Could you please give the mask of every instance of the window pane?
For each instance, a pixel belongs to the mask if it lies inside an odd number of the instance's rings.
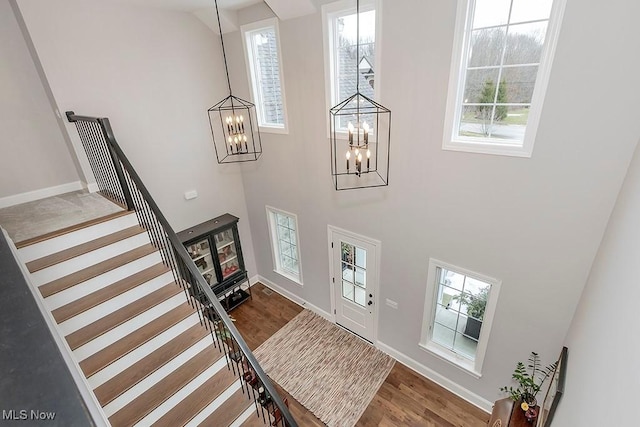
[[[504,68],[500,85],[504,87],[498,89],[506,94],[501,102],[512,103],[531,103],[534,88],[538,70],[538,66],[524,66],[520,67]],[[504,119],[505,117],[500,118]]]
[[[486,105],[482,106],[465,106],[463,109],[459,129],[459,136],[478,137],[487,137],[491,135],[492,125],[491,117],[493,113],[493,105]]]
[[[341,244],[342,260],[348,263],[353,264],[354,262],[354,257],[355,249],[353,245],[350,245],[344,242],[341,242]]]
[[[458,310],[460,305],[459,296],[461,292],[446,286],[439,285],[440,289],[439,288],[437,303],[448,309]]]
[[[366,287],[365,272],[366,271],[357,267],[356,266],[355,277],[355,282],[358,286],[365,287]]]
[[[475,0],[475,9],[473,23],[473,29],[499,25],[506,25],[508,21],[511,0]]]
[[[492,69],[468,70],[466,74],[464,97],[464,103],[493,103],[495,100],[495,95],[497,87],[496,83],[498,79],[499,69]]]
[[[549,19],[551,11],[553,0],[514,0],[513,3],[511,15],[511,23],[515,23],[529,21],[544,19]]]
[[[547,26],[547,21],[535,23],[525,24],[510,26],[506,46],[504,65],[535,63],[539,63],[540,61],[545,39]]]
[[[342,262],[342,278],[352,283],[354,282],[354,276],[352,267],[344,262]]]
[[[447,348],[452,349],[454,340],[454,331],[438,323],[435,323],[433,329],[432,337],[432,341],[433,341]]]
[[[356,247],[356,258],[355,263],[358,267],[365,268],[366,268],[366,250]]]
[[[288,217],[284,215],[275,213],[277,214],[275,214],[277,221],[278,225],[287,226],[288,224]]]
[[[351,301],[354,301],[354,285],[348,282],[343,281],[342,284],[342,296],[347,299]]]
[[[284,123],[284,118],[281,93],[280,73],[275,28],[272,27],[252,32],[250,37],[253,54],[253,70],[252,74],[257,98],[256,103],[258,108],[260,119],[260,124],[273,125],[279,125],[280,128]]]
[[[444,284],[455,289],[459,290],[463,290],[465,276],[450,270],[444,270],[444,278],[445,282]]]
[[[354,301],[363,307],[366,307],[366,293],[364,289],[357,286],[354,288],[355,292],[355,297]]]
[[[476,30],[472,32],[471,51],[469,62],[469,67],[492,66],[500,65],[505,43],[505,39],[506,27],[496,28]]]

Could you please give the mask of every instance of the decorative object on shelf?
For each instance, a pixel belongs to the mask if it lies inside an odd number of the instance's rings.
[[[525,366],[524,362],[518,362],[511,378],[518,383],[518,387],[506,386],[500,388],[500,391],[508,393],[511,399],[518,403],[526,418],[530,422],[536,421],[538,410],[536,397],[542,386],[546,380],[556,369],[558,361],[555,362],[545,367],[541,367],[539,355],[535,352],[531,352],[528,360],[529,364]]]
[[[343,190],[384,186],[388,186],[391,114],[390,110],[360,92],[360,80],[366,77],[362,75],[360,63],[367,58],[360,58],[360,1],[356,1],[356,55],[355,59],[356,87],[356,93],[345,99],[330,109],[331,170],[336,190]]]
[[[214,0],[221,41],[223,58],[229,92],[228,96],[210,108],[208,112],[214,146],[218,163],[232,163],[256,161],[262,153],[261,139],[257,121],[255,105],[250,102],[233,95],[230,80],[217,0]]]
[[[465,292],[452,296],[452,300],[458,301],[462,304],[466,305],[467,320],[465,328],[464,334],[478,340],[479,338],[489,293],[489,287],[484,287],[479,290],[477,294],[472,294]]]

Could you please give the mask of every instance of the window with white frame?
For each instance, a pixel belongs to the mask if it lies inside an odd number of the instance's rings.
[[[450,81],[443,148],[455,150],[526,157],[531,156],[558,33],[565,0],[464,0],[459,2],[452,67]]]
[[[246,25],[241,27],[243,37],[243,43],[245,50],[252,97],[256,107],[260,129],[262,131],[287,133],[287,122],[279,40],[278,20],[274,18]]]
[[[299,244],[297,221],[297,215],[271,207],[266,207],[271,240],[274,263],[274,271],[302,285],[302,279]]]
[[[360,1],[360,15],[359,30],[360,40],[359,53],[356,45],[357,37],[357,27],[356,0],[343,0],[322,6],[323,14],[327,99],[328,109],[356,93],[356,86],[359,86],[360,93],[372,99],[376,98],[378,87],[376,83],[377,67],[378,63],[376,45],[379,34],[377,22],[376,4],[374,0]],[[346,117],[343,129],[346,133]]]
[[[419,346],[461,367],[476,377],[480,375],[500,286],[500,281],[439,261],[431,259],[429,265],[428,281],[421,341]]]

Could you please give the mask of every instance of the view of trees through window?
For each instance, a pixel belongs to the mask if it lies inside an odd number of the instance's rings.
[[[467,31],[470,37],[466,60],[464,88],[459,134],[463,136],[483,137],[519,141],[523,140],[544,45],[546,32],[552,4],[551,0],[532,1],[522,0],[477,0],[475,4],[474,17],[471,28]]]

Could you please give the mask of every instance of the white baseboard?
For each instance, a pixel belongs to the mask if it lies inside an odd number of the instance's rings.
[[[95,183],[85,183],[84,185],[90,193],[94,193],[99,191],[99,187],[98,187],[97,183],[93,182]]]
[[[335,319],[333,315],[326,311],[310,303],[282,287],[267,279],[262,276],[257,275],[257,280],[280,294],[286,298],[299,305],[310,310],[326,319],[331,322],[335,323]]]
[[[0,198],[0,208],[3,208],[29,202],[70,192],[82,190],[84,187],[80,181],[76,181],[56,186],[45,188],[28,192]]]
[[[456,395],[486,412],[491,413],[493,404],[485,399],[461,386],[422,364],[409,357],[389,346],[377,340],[376,345],[378,349],[388,354],[399,362],[417,372],[423,376],[439,385]]]
[[[470,403],[486,412],[491,413],[493,404],[480,396],[472,392],[407,356],[395,349],[377,340],[376,347],[395,359],[399,362],[439,385]],[[260,282],[295,303],[303,307],[307,308],[335,324],[335,319],[333,315],[311,304],[300,297],[260,275],[254,275],[250,280],[251,285]]]

